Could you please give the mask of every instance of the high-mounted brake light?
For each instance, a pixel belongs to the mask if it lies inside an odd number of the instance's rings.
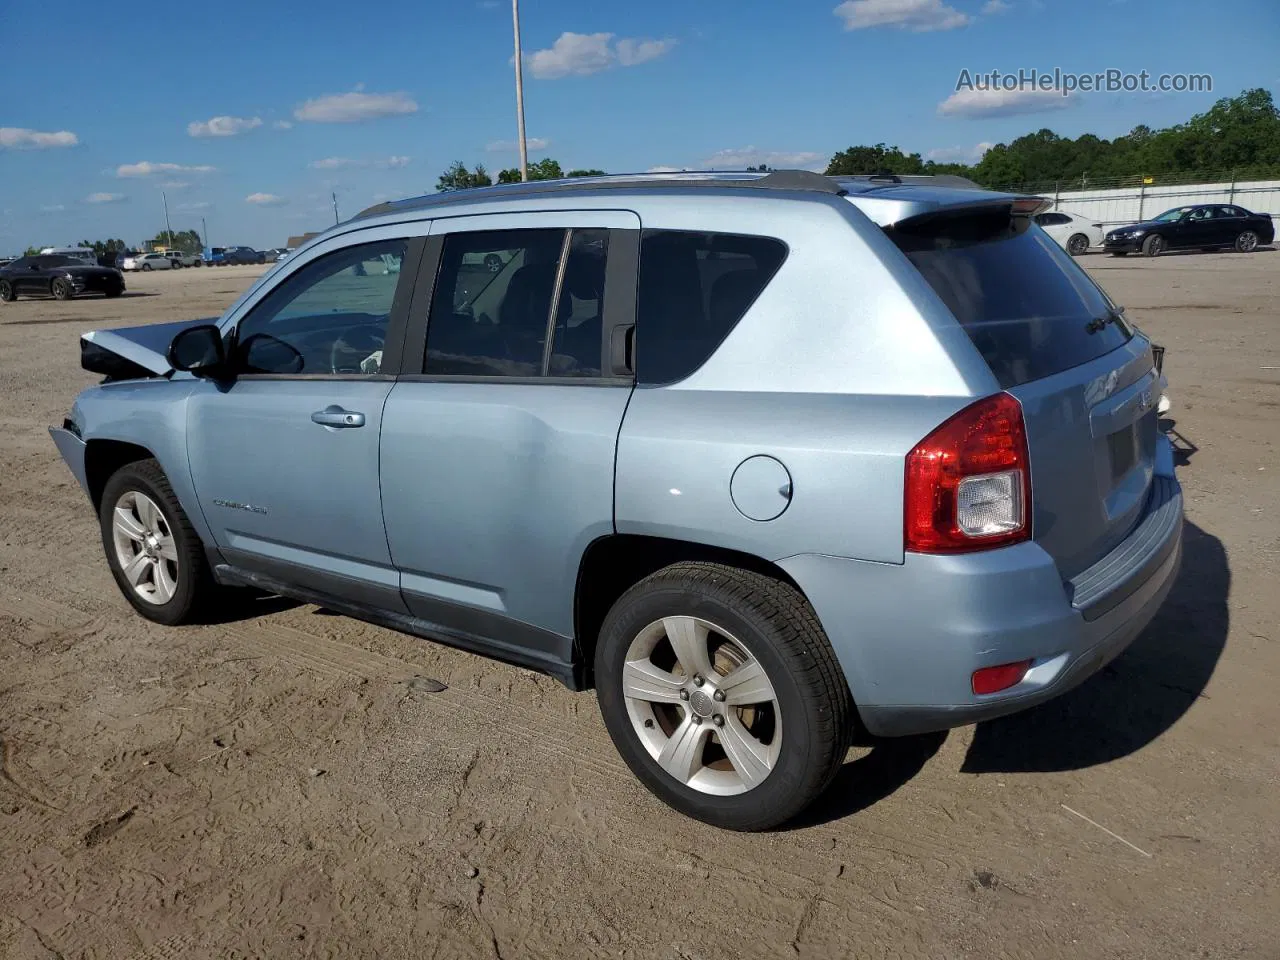
[[[1000,393],[971,404],[938,427],[909,453],[906,460],[904,515],[904,544],[907,551],[934,554],[972,552],[1029,540],[1031,495],[1029,457],[1021,404],[1008,393]]]
[[[1053,201],[1045,197],[1033,196],[1015,198],[1012,204],[1012,213],[1016,216],[1031,216],[1044,211],[1053,206]]]

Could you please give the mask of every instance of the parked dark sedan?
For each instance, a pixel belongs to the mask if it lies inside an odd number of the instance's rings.
[[[218,261],[219,265],[262,264],[266,262],[264,254],[252,248],[243,246],[226,247],[222,259]]]
[[[1274,226],[1269,215],[1253,213],[1236,205],[1208,204],[1185,206],[1171,209],[1150,220],[1110,231],[1105,235],[1104,250],[1117,256],[1140,252],[1147,256],[1157,256],[1170,249],[1200,249],[1207,250],[1231,248],[1241,252],[1252,252],[1261,244],[1270,244],[1274,239]]]
[[[126,289],[122,272],[113,268],[89,265],[78,259],[56,255],[37,255],[18,259],[0,269],[0,301],[13,301],[20,295],[51,296],[60,300],[68,300],[82,293],[99,292],[108,297],[117,297]]]

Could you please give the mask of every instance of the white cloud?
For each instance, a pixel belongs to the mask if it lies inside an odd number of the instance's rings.
[[[216,168],[205,165],[181,165],[176,163],[141,161],[137,163],[120,165],[116,170],[116,176],[120,178],[127,178],[146,177],[158,174],[198,173],[208,173],[215,172]]]
[[[385,169],[400,169],[406,167],[411,161],[410,156],[397,155],[393,155],[383,159],[375,161],[375,166]]]
[[[486,151],[496,153],[511,153],[518,152],[518,142],[514,140],[495,140],[486,145]],[[548,138],[534,137],[526,137],[526,147],[529,152],[541,152],[549,148],[551,142]]]
[[[616,52],[619,64],[623,66],[629,66],[638,65],[662,56],[669,52],[676,44],[675,39],[651,40],[641,40],[625,38],[618,41],[616,45]]]
[[[263,206],[276,206],[286,204],[287,200],[274,194],[258,192],[251,194],[246,197],[246,202],[252,204]]]
[[[117,193],[100,192],[94,193],[85,198],[85,202],[91,204],[105,204],[121,202],[127,199],[125,195]]]
[[[339,157],[329,157],[329,158],[313,161],[308,166],[314,169],[340,169],[354,165],[357,162],[349,158]]]
[[[272,123],[274,129],[281,130],[287,130],[292,129],[293,123],[287,120],[277,120]]]
[[[988,0],[981,9],[982,15],[994,15],[1007,12],[1012,9],[1012,5],[1004,0]]]
[[[45,132],[24,128],[0,127],[0,149],[39,149],[73,147],[79,144],[77,135],[69,131]]]
[[[180,211],[200,211],[210,209],[211,204],[205,201],[196,202],[181,204],[175,208]]]
[[[994,145],[990,142],[981,142],[973,146],[956,146],[937,148],[927,153],[926,159],[941,163],[959,163],[970,164],[977,163],[988,150]]]
[[[216,116],[205,122],[189,122],[187,130],[190,137],[222,137],[233,136],[262,126],[263,121],[259,117],[245,118],[229,116]]]
[[[397,92],[381,94],[367,93],[359,91],[326,95],[306,101],[294,111],[294,118],[299,121],[318,122],[353,122],[375,118],[416,113],[419,109],[417,102],[404,92]]]
[[[703,166],[710,169],[741,168],[764,164],[771,168],[825,169],[827,164],[827,155],[813,152],[762,151],[752,145],[737,149],[727,149],[719,151],[703,161]]]
[[[971,22],[971,17],[939,0],[845,0],[832,11],[844,20],[844,29],[851,30],[888,26],[919,32],[949,30],[965,26]]]
[[[41,211],[47,213],[53,213],[65,211],[65,205],[59,204],[52,205],[41,206]]]
[[[938,105],[937,113],[941,116],[970,117],[999,117],[1038,113],[1048,110],[1060,109],[1072,106],[1074,102],[1072,98],[1064,97],[1059,91],[1034,89],[994,90],[973,89],[958,90]]]
[[[677,43],[674,39],[655,40],[624,38],[611,45],[615,35],[611,33],[580,34],[566,31],[551,46],[526,55],[524,60],[536,79],[556,79],[571,75],[586,76],[618,66],[634,66],[657,58],[669,52]]]

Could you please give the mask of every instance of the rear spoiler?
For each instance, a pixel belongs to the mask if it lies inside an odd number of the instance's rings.
[[[886,225],[885,230],[918,227],[934,220],[960,217],[979,212],[997,213],[1004,211],[1011,218],[1032,217],[1054,206],[1054,201],[1045,197],[1025,195],[990,195],[977,200],[938,206]]]
[[[173,371],[166,357],[169,344],[179,331],[192,326],[218,322],[216,317],[95,331],[84,334],[80,337],[81,365],[86,371],[102,375],[111,380],[141,379],[167,376]]]

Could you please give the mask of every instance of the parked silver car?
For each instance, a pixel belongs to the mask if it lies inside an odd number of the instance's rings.
[[[1062,249],[1031,221],[1047,202],[953,183],[779,172],[530,183],[384,203],[317,237],[265,274],[219,319],[86,334],[81,362],[107,379],[80,395],[54,440],[98,512],[108,563],[125,597],[144,617],[174,625],[202,615],[228,586],[255,587],[550,673],[575,689],[595,686],[605,722],[622,756],[648,788],[676,809],[728,829],[765,829],[794,817],[831,782],[855,733],[900,736],[983,720],[1035,705],[1078,684],[1122,651],[1162,604],[1181,561],[1182,498],[1168,441],[1156,430],[1160,378],[1149,342]]]

